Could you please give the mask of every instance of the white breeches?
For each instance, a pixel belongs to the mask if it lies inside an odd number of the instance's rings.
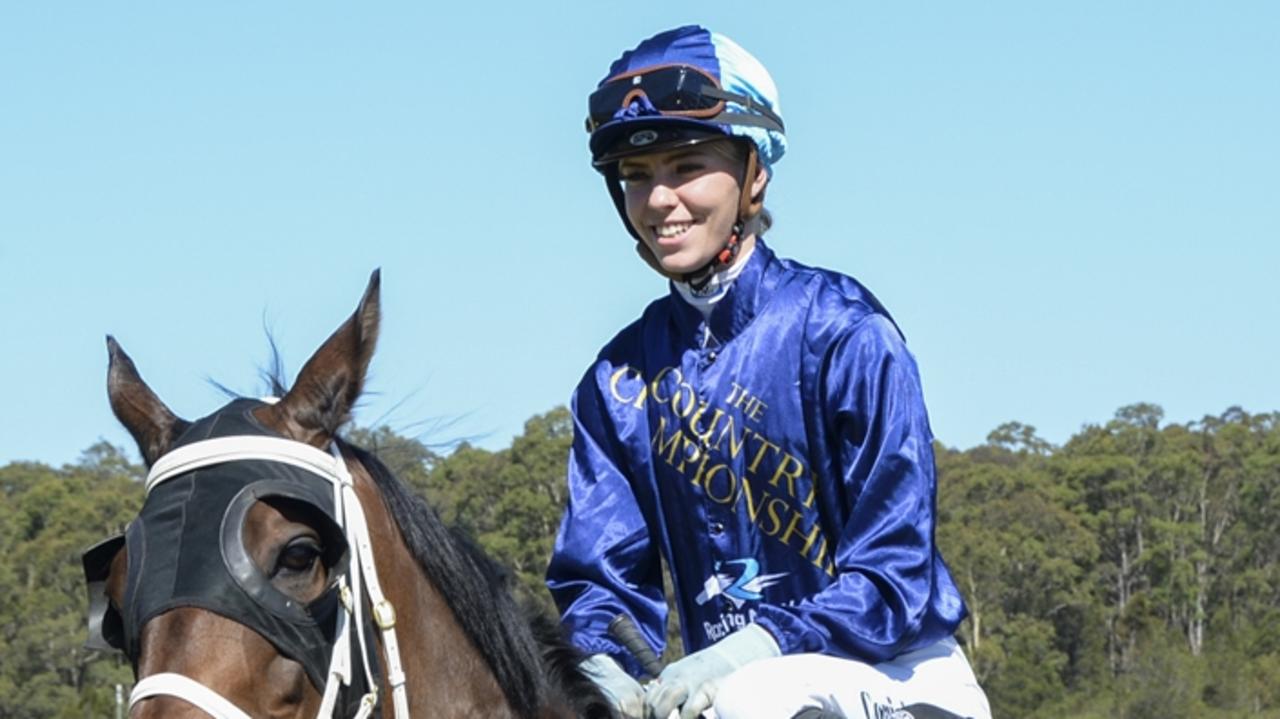
[[[776,719],[792,717],[804,708],[821,707],[853,719],[884,719],[895,709],[921,702],[931,704],[964,717],[990,719],[991,713],[985,694],[979,685],[963,652],[953,639],[948,638],[933,645],[876,665],[824,655],[813,654],[791,655],[754,662],[722,680],[714,706],[717,719]]]

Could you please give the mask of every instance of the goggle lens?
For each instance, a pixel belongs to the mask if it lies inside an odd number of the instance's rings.
[[[680,65],[649,69],[637,74],[621,76],[610,81],[589,96],[589,131],[613,119],[614,114],[642,94],[661,114],[711,117],[724,110],[724,100],[703,90],[707,89],[718,90],[719,86],[715,79],[696,68]]]

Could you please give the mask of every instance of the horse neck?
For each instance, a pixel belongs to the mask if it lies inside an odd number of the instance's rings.
[[[503,692],[487,664],[456,619],[452,609],[426,575],[404,539],[395,520],[375,483],[362,468],[357,472],[353,466],[357,492],[366,515],[377,573],[387,598],[395,608],[397,634],[411,715],[449,717],[491,716],[496,717],[517,716],[509,707]],[[391,693],[384,677],[383,695],[389,705]],[[383,666],[387,666],[384,653]]]

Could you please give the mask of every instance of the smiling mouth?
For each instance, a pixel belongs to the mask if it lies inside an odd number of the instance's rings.
[[[654,235],[659,240],[668,240],[678,238],[690,230],[694,224],[693,222],[681,222],[679,223],[669,223],[657,226],[653,226]]]

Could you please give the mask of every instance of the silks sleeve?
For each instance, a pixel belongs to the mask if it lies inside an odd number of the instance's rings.
[[[574,423],[574,436],[567,469],[567,502],[547,572],[547,583],[572,641],[589,654],[602,653],[612,656],[635,677],[642,674],[639,662],[609,635],[608,626],[619,614],[629,615],[658,656],[664,647],[667,609],[663,591],[660,556],[633,490],[626,449],[603,400],[601,388],[606,386],[613,367],[602,359],[576,389],[571,406]]]
[[[963,602],[946,575],[934,545],[936,482],[931,435],[915,361],[889,318],[869,313],[851,328],[836,329],[827,351],[813,353],[811,401],[819,403],[809,415],[824,426],[826,460],[817,474],[818,492],[841,500],[834,582],[821,591],[790,606],[761,605],[757,621],[777,638],[783,653],[817,652],[877,663],[949,635],[964,611]]]

